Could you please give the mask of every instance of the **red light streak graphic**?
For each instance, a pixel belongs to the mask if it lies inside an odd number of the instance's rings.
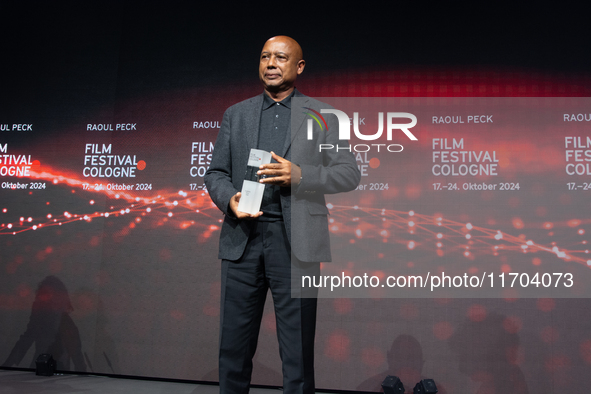
[[[100,190],[84,189],[84,185],[89,185],[89,180],[82,180],[66,175],[57,175],[49,171],[36,172],[31,172],[33,179],[49,181],[54,185],[74,188],[72,192],[83,190],[87,193],[105,195],[108,199],[106,205],[108,209],[83,213],[71,213],[66,211],[61,214],[49,213],[40,218],[22,217],[17,222],[7,223],[0,223],[0,235],[16,235],[23,232],[39,230],[46,227],[59,226],[81,221],[90,222],[95,219],[102,218],[119,217],[130,215],[134,218],[132,222],[140,223],[142,218],[149,215],[158,219],[158,225],[171,224],[182,229],[197,226],[204,228],[206,237],[219,228],[215,225],[211,225],[211,219],[208,224],[201,223],[195,214],[215,219],[219,212],[209,197],[206,191],[157,191],[151,196],[145,196],[146,192],[140,192],[137,196],[134,192],[108,190],[104,188]],[[90,198],[88,204],[94,206],[96,198]],[[3,208],[2,212],[7,213],[7,208]]]
[[[591,257],[587,248],[571,249],[560,247],[553,242],[548,246],[522,236],[515,236],[503,231],[451,220],[440,216],[419,214],[413,211],[402,211],[354,206],[334,206],[329,204],[330,213],[329,228],[333,234],[351,236],[350,244],[369,239],[381,239],[384,244],[404,244],[408,250],[431,250],[440,257],[452,251],[472,260],[479,255],[489,255],[498,256],[500,252],[525,253],[545,252],[565,261],[591,266]],[[96,219],[128,216],[132,217],[129,227],[133,228],[147,216],[157,219],[157,226],[169,225],[183,230],[199,226],[205,239],[220,229],[221,215],[205,191],[162,190],[145,197],[146,191],[137,192],[87,189],[83,192],[107,196],[106,210],[81,213],[64,212],[60,214],[50,212],[38,218],[22,216],[17,222],[0,223],[0,235],[16,235],[24,232],[79,222],[90,222]],[[513,218],[513,226],[518,229],[571,229],[581,237],[587,232],[579,226],[591,223],[591,219],[574,219],[563,222],[524,223],[521,218]],[[90,181],[66,175],[57,175],[46,168],[46,171],[30,172],[33,179],[49,181],[54,185],[74,188],[73,192],[83,189]],[[89,198],[89,205],[94,206],[96,198]],[[400,234],[412,235],[414,239],[406,238]],[[589,242],[583,239],[580,246],[584,246]],[[205,217],[210,220],[202,220],[197,216]],[[6,213],[7,209],[3,207],[2,212]]]
[[[405,245],[409,251],[420,248],[434,251],[438,256],[442,257],[446,253],[442,250],[445,246],[446,251],[460,253],[466,258],[471,259],[479,255],[489,255],[498,256],[502,251],[514,253],[534,253],[541,252],[551,254],[564,261],[574,262],[591,267],[591,257],[587,240],[577,241],[583,247],[579,249],[570,249],[559,247],[554,241],[549,245],[545,245],[523,236],[516,236],[506,232],[447,219],[439,215],[425,215],[410,211],[405,212],[385,209],[329,205],[331,216],[329,228],[333,234],[351,234],[359,244],[360,239],[382,239],[384,243]],[[567,229],[571,227],[591,223],[591,219],[554,222],[552,226]],[[546,229],[549,223],[530,223],[527,228],[536,229]],[[584,235],[584,229],[574,229],[573,234]],[[411,235],[415,239],[409,239],[403,235]]]

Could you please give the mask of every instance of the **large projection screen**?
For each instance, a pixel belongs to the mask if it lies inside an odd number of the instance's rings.
[[[321,390],[378,391],[385,375],[397,375],[410,387],[423,378],[434,378],[443,393],[468,393],[491,388],[497,393],[576,391],[591,384],[590,254],[591,136],[591,76],[584,25],[575,11],[567,21],[517,7],[507,16],[503,10],[423,10],[409,5],[399,8],[395,24],[390,11],[336,10],[320,19],[286,10],[270,12],[212,4],[140,2],[2,2],[0,143],[0,366],[32,369],[37,354],[51,352],[63,371],[217,382],[220,270],[217,253],[222,214],[212,203],[203,182],[224,111],[228,106],[263,92],[257,76],[259,51],[267,38],[279,34],[289,34],[301,43],[307,63],[297,86],[300,91],[340,109],[351,117],[351,146],[363,176],[358,190],[327,198],[334,262],[322,264],[322,273],[330,278],[320,293],[316,343],[316,383]],[[253,384],[280,386],[282,380],[272,305],[268,299],[254,364]],[[384,281],[392,275],[397,286],[350,286],[330,289],[333,279],[366,275]],[[390,123],[412,123],[412,138],[399,127],[387,135],[388,112],[398,113]],[[414,290],[399,281],[421,274],[428,286]],[[384,114],[384,133],[374,139],[360,138],[377,132],[380,112]],[[448,288],[432,281],[450,274]],[[471,18],[484,12],[491,22]],[[561,37],[546,31],[551,24]]]

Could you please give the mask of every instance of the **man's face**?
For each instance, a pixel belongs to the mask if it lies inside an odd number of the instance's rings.
[[[259,77],[266,90],[273,93],[287,91],[294,87],[295,81],[298,75],[302,73],[305,65],[299,45],[293,40],[287,37],[274,37],[266,42],[261,53],[259,68]]]

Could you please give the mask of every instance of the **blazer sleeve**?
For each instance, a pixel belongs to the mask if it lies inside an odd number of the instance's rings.
[[[239,191],[234,187],[232,179],[231,128],[231,123],[230,108],[224,114],[221,126],[214,147],[214,153],[209,168],[204,177],[204,181],[211,199],[222,212],[227,215],[233,216],[233,213],[228,209],[231,198]]]

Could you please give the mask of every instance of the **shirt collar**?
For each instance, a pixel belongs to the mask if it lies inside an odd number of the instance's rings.
[[[262,110],[266,110],[270,108],[277,103],[289,109],[291,109],[291,99],[294,95],[296,91],[296,89],[294,89],[291,94],[281,101],[277,102],[270,98],[266,92],[263,93],[264,97],[263,106]]]

